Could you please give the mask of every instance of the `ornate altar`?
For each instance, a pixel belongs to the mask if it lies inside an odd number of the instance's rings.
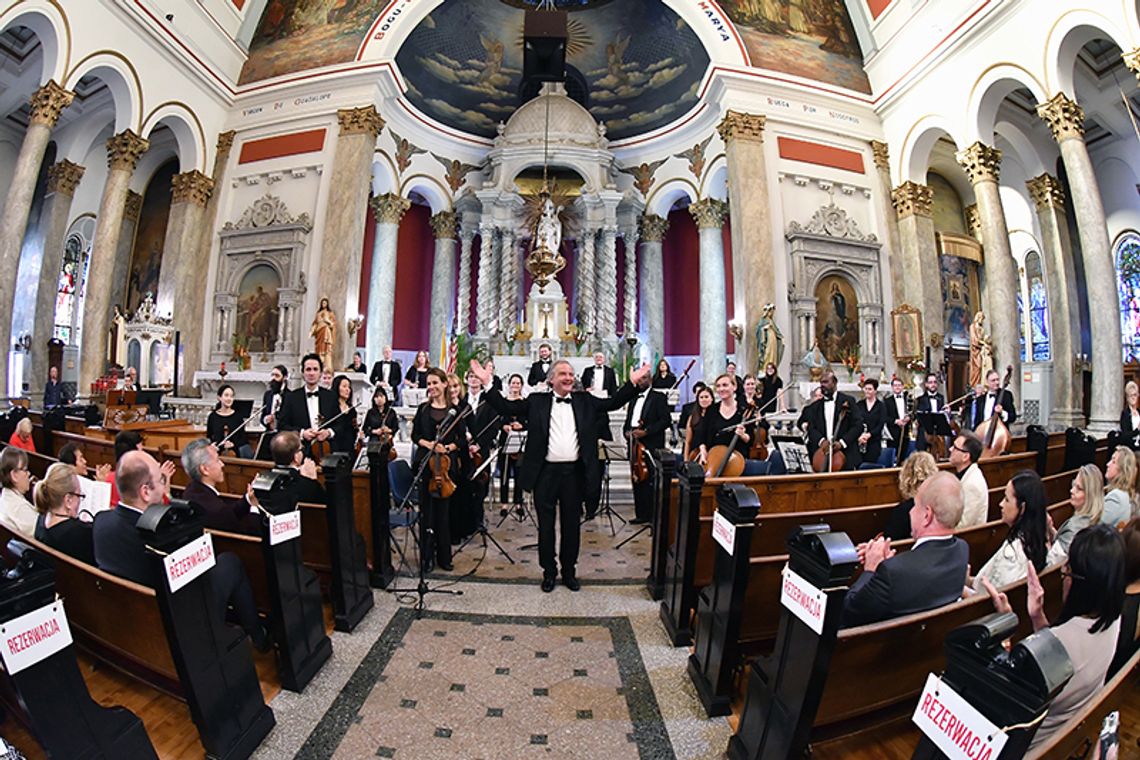
[[[142,387],[170,386],[173,382],[175,358],[173,340],[174,329],[171,319],[158,314],[152,294],[148,293],[143,302],[122,329],[126,348],[126,367],[134,367],[138,374],[138,383]]]

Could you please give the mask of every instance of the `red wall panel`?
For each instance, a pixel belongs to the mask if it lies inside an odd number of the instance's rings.
[[[242,144],[238,163],[242,164],[287,156],[319,151],[323,149],[326,131],[324,128],[311,130],[249,141]]]
[[[430,299],[434,253],[434,239],[429,223],[431,212],[428,206],[412,205],[403,218],[400,225],[397,253],[395,312],[393,331],[393,349],[410,351],[427,350],[434,362],[439,354],[439,346],[428,346],[429,334]]]

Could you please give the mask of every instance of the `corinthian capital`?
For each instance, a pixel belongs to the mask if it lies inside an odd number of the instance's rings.
[[[111,170],[122,169],[133,172],[141,156],[149,147],[149,141],[140,137],[129,129],[110,137],[107,142],[108,166]]]
[[[1038,211],[1043,211],[1050,208],[1063,209],[1065,197],[1063,187],[1058,179],[1047,173],[1043,173],[1037,177],[1027,180],[1026,185]]]
[[[208,202],[214,187],[214,181],[198,170],[191,171],[174,175],[172,179],[172,203],[179,203],[188,202],[198,206],[205,206]]]
[[[395,193],[387,193],[373,198],[371,203],[375,218],[378,223],[399,224],[404,214],[410,208],[411,202]]]
[[[48,174],[47,192],[73,196],[76,189],[85,171],[85,167],[64,159],[49,167]]]
[[[74,93],[64,89],[53,80],[49,81],[35,92],[30,100],[31,108],[31,114],[30,123],[35,124],[42,124],[51,127],[55,125],[62,110],[70,104],[74,97]]]
[[[977,203],[964,206],[963,211],[968,234],[976,239],[981,240],[981,221],[980,212]]]
[[[137,221],[140,217],[143,198],[141,194],[128,189],[124,207],[124,220]]]
[[[728,110],[717,128],[722,139],[726,144],[735,139],[747,140],[760,142],[763,138],[763,132],[767,118],[762,115],[756,115]]]
[[[887,143],[873,140],[870,143],[872,150],[874,164],[878,169],[889,170],[889,147]]]
[[[220,132],[217,139],[217,152],[220,154],[228,154],[232,148],[233,143],[236,133],[233,129],[228,131]]]
[[[642,216],[640,227],[640,240],[647,242],[661,242],[669,226],[668,220],[660,216],[649,214]]]
[[[708,198],[692,203],[689,207],[689,211],[696,221],[699,229],[714,228],[721,229],[728,214],[728,203],[712,198]]]
[[[457,237],[458,219],[457,214],[453,211],[442,211],[430,217],[430,222],[434,235],[438,239],[454,239]]]
[[[369,105],[361,108],[341,109],[337,111],[337,116],[340,127],[340,135],[346,135],[367,133],[375,138],[383,128],[385,123],[374,106]]]
[[[905,218],[913,215],[930,217],[932,212],[933,192],[931,186],[921,185],[912,181],[908,181],[892,190],[892,201],[899,219]]]
[[[1002,153],[999,149],[985,145],[979,141],[956,154],[956,159],[965,171],[971,184],[986,181],[998,182],[999,178]]]
[[[1082,107],[1063,93],[1058,93],[1054,97],[1037,107],[1037,114],[1048,124],[1055,140],[1060,142],[1066,139],[1083,137],[1085,115]]]

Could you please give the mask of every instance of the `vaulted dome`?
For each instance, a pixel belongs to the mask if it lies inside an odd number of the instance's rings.
[[[591,147],[601,147],[605,145],[604,130],[584,107],[567,96],[564,87],[561,83],[547,84],[542,94],[523,105],[508,120],[497,143],[502,146],[518,144],[541,145],[547,136],[551,145],[581,145]]]

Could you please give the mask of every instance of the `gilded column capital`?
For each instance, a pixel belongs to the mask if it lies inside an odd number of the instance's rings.
[[[874,164],[878,169],[885,170],[889,170],[889,147],[887,143],[873,140],[870,143],[872,150]]]
[[[429,221],[436,239],[454,239],[457,237],[458,223],[458,215],[453,211],[442,211],[431,216]]]
[[[766,122],[766,117],[762,115],[755,115],[729,110],[716,128],[723,141],[727,144],[734,139],[762,142],[763,138],[763,132]]]
[[[1058,93],[1051,99],[1037,106],[1037,113],[1048,125],[1054,138],[1058,142],[1071,138],[1082,138],[1084,134],[1084,126],[1085,114],[1082,107],[1063,93]]]
[[[965,171],[967,175],[971,185],[986,181],[998,182],[1002,155],[1001,151],[995,147],[987,146],[979,141],[956,153],[956,159]]]
[[[386,125],[374,106],[370,105],[361,108],[341,109],[337,110],[337,118],[340,125],[340,135],[363,134],[370,134],[374,139]]]
[[[377,223],[399,224],[404,214],[410,207],[410,201],[393,192],[373,197],[371,204]]]
[[[124,220],[137,221],[140,217],[143,198],[141,194],[128,189],[124,207]]]
[[[966,228],[969,235],[977,239],[981,240],[981,220],[980,213],[977,203],[962,207],[965,219]]]
[[[66,90],[59,85],[54,80],[50,80],[40,88],[30,98],[31,112],[30,123],[54,127],[62,110],[70,104],[74,98],[74,92]]]
[[[1140,78],[1140,48],[1137,48],[1129,52],[1122,53],[1122,59],[1127,68],[1130,70]]]
[[[640,229],[640,239],[645,242],[661,242],[667,232],[669,225],[668,219],[652,214],[646,214],[641,218]]]
[[[1026,181],[1026,186],[1036,207],[1039,212],[1051,208],[1064,209],[1065,196],[1063,187],[1058,179],[1047,173],[1045,173]]]
[[[707,198],[693,203],[689,207],[689,212],[697,222],[698,228],[702,229],[723,227],[724,222],[728,215],[728,206],[726,202],[711,198]]]
[[[214,181],[198,170],[189,171],[172,176],[172,203],[182,203],[187,202],[204,207],[208,202],[214,187]]]
[[[228,131],[220,132],[218,135],[216,148],[219,154],[228,154],[232,148],[236,133],[233,129]]]
[[[133,172],[141,156],[149,147],[149,141],[139,136],[129,129],[110,137],[107,142],[108,166],[111,170],[122,169]]]
[[[914,215],[928,217],[932,215],[933,192],[932,187],[925,185],[921,185],[912,181],[908,181],[892,190],[892,201],[899,219],[905,218]]]
[[[73,196],[76,189],[85,171],[85,167],[64,159],[49,167],[48,172],[47,192]]]

